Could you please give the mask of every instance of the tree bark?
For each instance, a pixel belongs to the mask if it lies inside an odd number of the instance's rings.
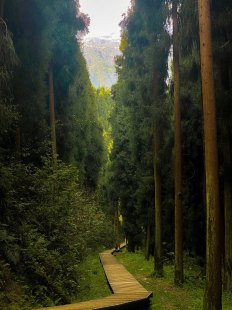
[[[50,119],[51,137],[52,156],[52,159],[55,166],[57,162],[57,154],[56,139],[56,135],[55,116],[55,107],[54,92],[54,88],[53,73],[52,66],[50,66],[49,71],[49,93],[50,111]]]
[[[225,247],[224,270],[224,289],[227,291],[232,291],[232,181],[231,152],[231,148],[229,136],[228,135],[224,141],[223,154],[224,152],[224,216],[225,234],[225,238],[224,243]]]
[[[203,104],[204,126],[204,139],[205,161],[206,187],[206,281],[204,303],[204,310],[218,310],[222,308],[221,299],[222,290],[221,273],[220,222],[219,189],[218,166],[217,128],[216,123],[215,93],[213,71],[213,56],[212,47],[211,28],[210,5],[209,0],[198,0],[199,21],[200,33],[200,45],[201,65],[202,87]]]
[[[145,253],[145,259],[148,260],[149,260],[150,254],[150,249],[151,237],[151,233],[150,218],[148,218],[148,221],[146,233],[146,238]]]
[[[160,135],[158,127],[154,119],[153,132],[153,161],[154,177],[155,195],[154,200],[155,204],[154,205],[155,218],[154,241],[154,272],[156,276],[161,277],[163,276],[163,261],[162,238],[162,215],[161,208],[162,210],[161,201],[161,180],[160,157]],[[159,78],[156,67],[154,68],[153,77],[153,88],[154,104],[159,105]]]
[[[156,126],[154,126],[154,171],[155,193],[155,240],[154,263],[154,267],[155,275],[159,277],[163,277],[163,259],[162,238],[162,219],[161,192],[161,182],[160,159],[160,136],[158,130]]]
[[[119,207],[118,205],[115,211],[114,220],[114,227],[115,239],[115,243],[119,245],[120,243],[120,229],[119,214]]]
[[[5,0],[0,0],[0,17],[4,18],[4,8]]]
[[[147,225],[146,234],[145,251],[145,259],[148,260],[149,260],[151,252],[151,228],[152,222],[153,208],[148,208],[148,214]],[[152,205],[153,207],[153,202]]]
[[[183,227],[182,210],[182,161],[181,138],[181,119],[180,96],[180,80],[179,57],[179,48],[178,31],[177,8],[177,0],[173,0],[172,6],[173,28],[173,54],[174,88],[174,127],[175,143],[174,147],[175,159],[175,270],[174,281],[176,285],[182,285],[184,280],[183,267]]]
[[[20,127],[17,127],[15,135],[16,147],[16,157],[19,162],[21,159],[21,136]]]
[[[224,290],[228,291],[232,291],[232,224],[232,177],[231,150],[230,127],[230,116],[228,113],[228,102],[222,100],[226,92],[230,91],[231,86],[229,66],[228,65],[230,61],[229,57],[225,57],[224,54],[221,58],[221,62],[220,66],[221,70],[221,85],[222,93],[220,97],[222,101],[220,106],[222,115],[220,125],[222,134],[223,146],[223,151],[224,179],[224,236],[223,234],[224,240],[223,239],[224,248],[223,255],[224,263],[224,278],[223,284]],[[228,37],[227,32],[226,34],[226,40]]]

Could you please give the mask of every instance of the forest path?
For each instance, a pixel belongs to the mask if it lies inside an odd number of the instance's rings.
[[[113,255],[115,250],[111,249],[103,252],[99,254],[102,265],[103,266],[108,283],[113,293],[111,296],[106,297],[102,299],[93,300],[79,303],[61,306],[42,308],[37,310],[60,310],[75,310],[108,309],[122,309],[126,310],[133,309],[148,309],[149,305],[149,300],[152,295],[152,293],[146,290],[126,269],[123,265],[119,263]],[[120,246],[125,247],[125,243]]]

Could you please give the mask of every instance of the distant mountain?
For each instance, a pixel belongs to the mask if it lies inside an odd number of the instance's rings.
[[[114,64],[114,58],[116,55],[120,55],[119,46],[119,41],[114,39],[111,37],[105,37],[101,38],[88,38],[83,41],[83,53],[86,59],[91,81],[95,88],[102,86],[109,88],[117,82],[117,75],[115,71]]]

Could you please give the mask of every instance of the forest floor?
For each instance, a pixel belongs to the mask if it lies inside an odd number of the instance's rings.
[[[90,255],[86,258],[81,267],[80,290],[78,295],[81,296],[76,300],[73,302],[78,302],[96,299],[101,298],[108,296],[112,294],[107,282],[104,271],[102,267],[98,253],[97,253]]]
[[[149,261],[145,260],[144,256],[142,252],[130,253],[124,250],[122,252],[115,254],[117,258],[127,269],[146,289],[153,292],[153,297],[151,300],[151,310],[158,310],[162,309],[167,310],[202,310],[202,306],[204,290],[204,269],[198,265],[196,259],[185,256],[185,282],[182,288],[175,287],[173,283],[173,275],[174,273],[173,262],[170,261],[165,263],[164,270],[164,278],[155,278],[153,274],[153,261],[152,257]],[[94,253],[86,258],[80,269],[80,285],[79,298],[72,302],[77,302],[101,298],[111,295],[111,291],[108,285],[99,257],[98,253]],[[15,299],[14,303],[12,300],[10,307],[1,302],[0,303],[0,310],[12,310],[31,309],[30,305],[22,302],[13,296],[11,300]],[[223,293],[223,305],[222,310],[232,310],[232,293]],[[16,293],[14,290],[11,294]],[[18,297],[22,297],[20,293]]]
[[[160,310],[158,309],[172,310],[176,309],[185,310],[202,310],[203,297],[204,293],[204,283],[203,268],[198,266],[196,263],[196,259],[189,257],[185,257],[185,282],[182,288],[174,287],[173,280],[174,270],[173,263],[167,262],[164,267],[164,278],[155,278],[153,272],[153,259],[145,260],[144,255],[140,252],[133,253],[123,252],[116,256],[120,262],[124,265],[146,289],[153,292],[153,295],[151,309]],[[232,293],[223,293],[223,310],[232,310]]]
[[[153,292],[153,297],[151,301],[151,310],[202,310],[203,297],[204,293],[204,269],[197,264],[197,259],[185,255],[185,282],[182,288],[175,287],[173,283],[173,277],[174,271],[173,262],[170,261],[165,263],[164,270],[164,278],[155,278],[153,274],[153,261],[152,257],[149,261],[145,260],[144,256],[142,252],[130,253],[124,250],[122,252],[115,254],[117,258],[138,281],[148,290]],[[111,293],[105,278],[104,272],[97,254],[93,254],[87,258],[83,266],[83,277],[81,281],[81,289],[80,294],[81,298],[76,301],[90,300],[109,296]],[[223,310],[232,310],[232,293],[223,293]]]

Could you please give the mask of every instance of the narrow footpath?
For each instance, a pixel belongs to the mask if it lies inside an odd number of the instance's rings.
[[[133,309],[140,310],[149,308],[150,297],[152,296],[152,293],[146,290],[126,269],[123,265],[119,263],[113,255],[115,249],[111,249],[100,253],[100,259],[105,272],[106,277],[113,294],[110,296],[100,299],[83,302],[75,304],[45,308],[41,308],[37,310],[60,310],[73,310],[116,309],[122,309],[126,310]],[[123,243],[122,247],[126,245]]]

